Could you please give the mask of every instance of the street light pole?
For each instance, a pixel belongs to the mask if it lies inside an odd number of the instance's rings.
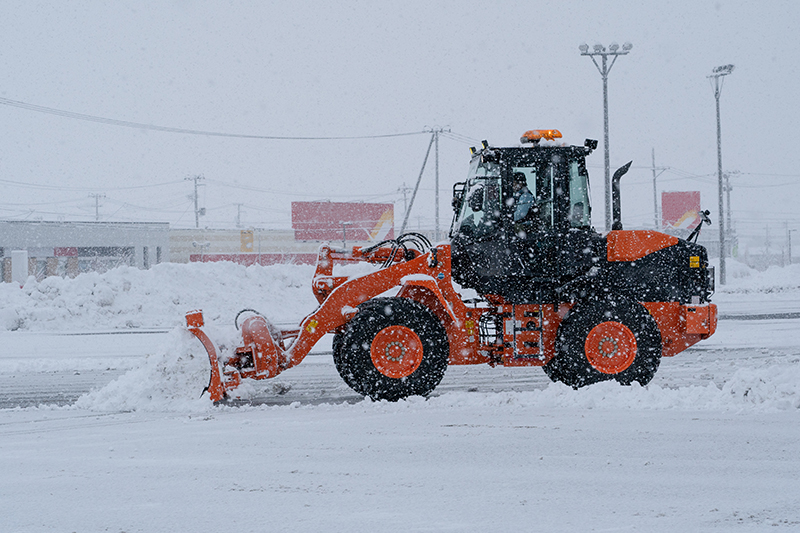
[[[720,285],[726,284],[725,245],[725,218],[723,215],[723,189],[724,191],[722,165],[721,136],[720,103],[720,99],[723,77],[730,74],[734,70],[734,65],[730,64],[713,68],[712,75],[707,77],[713,80],[713,85],[716,107],[717,145],[718,179],[719,240],[720,254]]]
[[[632,48],[632,44],[627,42],[623,45],[621,51],[618,44],[612,43],[607,50],[603,45],[595,44],[592,51],[589,50],[589,46],[585,43],[580,45],[579,48],[581,55],[590,57],[600,73],[603,81],[604,127],[604,151],[605,179],[604,183],[605,187],[605,219],[606,231],[610,231],[612,224],[611,193],[610,162],[609,143],[608,110],[608,92],[607,85],[608,75],[616,60],[621,55],[627,55]],[[598,56],[602,59],[600,65],[594,56]],[[613,56],[611,63],[608,63],[608,56]]]

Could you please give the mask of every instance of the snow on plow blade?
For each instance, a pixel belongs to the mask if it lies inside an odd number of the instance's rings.
[[[197,310],[186,314],[187,328],[202,343],[208,354],[211,369],[209,385],[202,392],[208,391],[212,401],[217,402],[227,398],[227,392],[239,386],[242,378],[264,379],[274,377],[286,368],[281,363],[284,354],[280,347],[281,339],[272,337],[281,333],[274,329],[263,316],[252,316],[245,320],[241,329],[243,345],[235,350],[234,354],[226,358],[220,358],[214,345],[202,329],[204,323],[202,311]]]

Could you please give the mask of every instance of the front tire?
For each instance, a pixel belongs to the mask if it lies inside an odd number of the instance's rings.
[[[436,316],[425,306],[408,298],[375,298],[359,306],[359,310],[334,344],[334,361],[337,369],[345,382],[355,391],[376,400],[394,401],[414,395],[426,395],[433,391],[443,377],[447,367],[449,354],[449,345],[445,328]]]
[[[543,367],[548,376],[555,381],[561,381],[575,388],[586,386],[598,382],[612,379],[624,385],[629,385],[635,381],[644,386],[651,381],[660,363],[662,349],[660,332],[654,319],[641,304],[619,298],[580,303],[574,307],[559,327],[555,345],[556,356]]]

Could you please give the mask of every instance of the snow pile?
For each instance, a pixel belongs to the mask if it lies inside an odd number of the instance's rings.
[[[204,309],[206,321],[231,321],[238,311],[246,307],[254,308],[281,321],[297,321],[318,305],[309,288],[314,267],[305,265],[276,265],[268,267],[243,266],[225,262],[200,264],[160,264],[148,271],[129,267],[120,267],[101,274],[96,272],[81,274],[74,279],[50,277],[38,282],[32,276],[21,289],[14,284],[0,282],[0,327],[9,330],[49,331],[142,328],[171,328],[182,324],[187,310]]]
[[[139,367],[129,371],[99,390],[93,391],[78,399],[75,407],[96,411],[158,411],[195,412],[209,410],[214,405],[208,400],[208,395],[200,396],[209,379],[209,362],[205,351],[193,335],[183,328],[176,328],[170,332],[161,351],[145,358]],[[208,332],[218,342],[221,350],[235,342],[235,337],[228,332],[227,338],[223,337],[226,332],[209,326]]]
[[[587,410],[634,410],[725,411],[751,410],[766,412],[800,409],[800,370],[787,372],[785,367],[772,367],[764,370],[755,371],[748,369],[738,370],[735,377],[720,387],[713,383],[703,386],[689,386],[678,388],[666,388],[653,384],[643,387],[635,384],[627,388],[610,381],[575,390],[559,383],[549,384],[546,389],[526,392],[476,393],[458,392],[441,395],[430,400],[436,406],[451,408],[473,405],[542,410],[565,408]]]
[[[716,291],[721,294],[734,294],[765,293],[769,294],[791,292],[800,292],[800,264],[789,265],[784,267],[772,266],[761,272],[736,261],[731,261],[726,264],[727,285],[717,284]],[[719,266],[716,271],[719,272]]]
[[[800,409],[800,366],[796,361],[792,366],[776,365],[758,369],[739,369],[724,385],[723,390],[727,392],[741,404],[763,407],[772,410],[781,410]]]
[[[728,259],[726,262],[726,275],[728,283],[736,284],[737,280],[750,278],[761,273],[757,270],[750,267],[746,264],[735,260]],[[717,273],[720,272],[719,258],[710,259],[710,263],[715,267]]]

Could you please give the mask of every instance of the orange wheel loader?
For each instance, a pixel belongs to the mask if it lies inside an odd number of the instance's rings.
[[[252,312],[241,324],[241,344],[233,353],[219,354],[203,330],[202,311],[187,313],[187,327],[206,347],[211,365],[210,399],[215,402],[228,398],[243,379],[269,379],[300,363],[324,334],[333,334],[333,361],[344,382],[357,392],[372,399],[393,401],[413,395],[428,395],[437,387],[449,365],[540,366],[550,378],[576,388],[605,380],[646,385],[654,376],[662,357],[674,355],[715,333],[718,309],[709,301],[714,289],[714,273],[704,248],[696,243],[700,225],[686,240],[655,231],[621,229],[619,182],[631,163],[619,169],[613,177],[613,227],[603,235],[592,228],[589,183],[585,159],[598,145],[588,138],[582,147],[555,143],[559,130],[532,130],[524,134],[521,147],[473,147],[467,181],[455,184],[450,242],[431,245],[424,236],[412,233],[368,247],[340,250],[321,245],[312,287],[320,306],[301,321],[297,329],[277,329],[263,316]],[[336,262],[367,262],[377,266],[373,272],[354,278],[332,275]]]

